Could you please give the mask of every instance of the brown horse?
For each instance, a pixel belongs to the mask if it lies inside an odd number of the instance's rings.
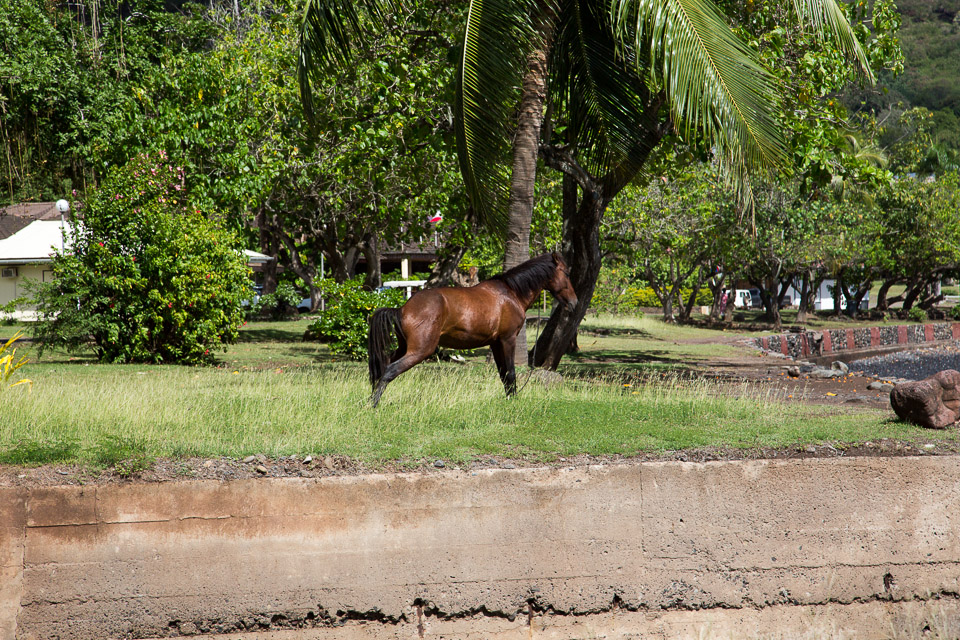
[[[439,346],[456,349],[469,349],[490,346],[508,397],[516,392],[514,356],[517,335],[523,329],[527,310],[545,288],[572,310],[577,304],[577,298],[568,276],[567,266],[558,252],[539,256],[475,286],[466,288],[445,287],[418,291],[402,308],[380,308],[371,316],[368,340],[369,376],[373,390],[371,404],[376,407],[386,386],[395,378],[432,355]],[[390,333],[396,333],[398,349],[389,353]]]

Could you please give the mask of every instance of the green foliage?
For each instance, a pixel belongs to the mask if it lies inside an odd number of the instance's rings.
[[[632,290],[632,300],[633,304],[639,307],[652,307],[656,308],[661,306],[660,300],[656,295],[653,289],[649,287],[643,287]]]
[[[326,299],[325,309],[318,320],[308,329],[308,333],[321,340],[329,341],[331,352],[357,360],[365,359],[367,355],[367,337],[369,326],[369,316],[379,307],[400,307],[405,301],[405,295],[402,289],[388,289],[377,292],[363,289],[362,278],[357,277],[341,284],[327,278],[321,285]]]
[[[954,320],[960,320],[960,304],[954,306],[950,309],[949,314],[950,318]]]
[[[652,288],[648,287],[631,289],[631,301],[635,306],[642,307],[661,307],[662,303]],[[707,287],[701,287],[698,292],[694,303],[699,306],[708,306],[712,304],[713,300],[712,292]],[[673,304],[685,304],[693,290],[689,287],[680,289],[680,300],[676,300]]]
[[[115,473],[124,478],[130,477],[151,467],[154,459],[151,455],[147,454],[148,448],[143,439],[137,437],[117,436],[107,436],[101,440],[95,452],[94,463],[104,467],[112,467]]]
[[[49,200],[88,183],[93,184],[102,171],[101,158],[106,149],[117,154],[112,163],[120,164],[133,154],[116,144],[117,115],[129,98],[128,88],[140,83],[144,74],[165,62],[170,54],[208,48],[213,29],[204,8],[184,2],[177,11],[168,11],[159,0],[133,0],[123,3],[99,2],[82,12],[66,4],[18,0],[0,0],[0,77],[4,77],[0,113],[0,205],[26,200]]]
[[[233,235],[219,229],[189,203],[182,171],[166,162],[163,156],[142,155],[114,170],[85,203],[74,205],[82,214],[82,220],[74,216],[70,252],[56,255],[52,263],[53,281],[36,285],[36,296],[41,317],[36,336],[44,346],[61,345],[74,349],[92,340],[98,359],[110,362],[168,362],[197,363],[212,360],[211,351],[236,340],[242,320],[241,301],[249,296],[249,272]]]
[[[927,315],[926,311],[920,308],[915,306],[910,308],[907,312],[907,317],[911,320],[917,322],[923,322],[927,320]]]
[[[277,318],[292,307],[295,309],[297,305],[303,297],[296,289],[293,285],[287,282],[282,282],[277,285],[276,292],[262,295],[256,303],[251,307],[251,314],[255,316],[267,315],[272,317]]]

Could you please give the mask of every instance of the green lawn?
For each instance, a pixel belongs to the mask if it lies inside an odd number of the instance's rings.
[[[923,441],[930,433],[893,421],[887,412],[839,409],[788,403],[761,390],[744,389],[743,396],[731,397],[709,381],[642,375],[701,360],[718,351],[735,353],[733,346],[708,342],[709,330],[668,326],[654,319],[590,318],[580,339],[582,354],[565,365],[566,373],[591,373],[569,377],[563,385],[547,388],[533,381],[516,398],[507,401],[494,368],[478,350],[465,365],[433,361],[422,364],[390,385],[378,410],[369,409],[365,364],[339,361],[322,345],[300,341],[306,322],[254,323],[244,328],[240,342],[222,354],[219,367],[198,367],[97,364],[89,356],[49,353],[28,363],[23,374],[34,381],[30,392],[24,385],[1,392],[0,463],[30,464],[65,460],[109,465],[135,455],[163,457],[334,454],[350,456],[371,464],[435,457],[461,462],[486,454],[545,460],[582,453],[627,455],[703,447],[779,447],[820,442],[855,443],[884,437]],[[20,353],[34,357],[31,348],[21,348]]]

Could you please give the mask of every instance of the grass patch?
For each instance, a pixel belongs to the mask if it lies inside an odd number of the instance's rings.
[[[575,380],[550,389],[531,382],[517,398],[507,400],[492,365],[424,364],[391,384],[378,410],[369,409],[366,373],[360,364],[306,366],[277,371],[152,366],[136,372],[127,367],[79,366],[83,375],[68,375],[59,367],[44,367],[31,373],[35,381],[33,393],[5,394],[0,444],[4,462],[19,464],[76,460],[96,465],[138,467],[153,457],[340,454],[370,463],[438,457],[457,462],[489,454],[546,460],[578,453],[624,455],[703,447],[777,447],[816,442],[860,442],[881,437],[917,439],[927,436],[922,430],[890,420],[883,412],[837,413],[825,416],[823,408],[781,403],[764,396],[725,397],[709,382],[679,380],[627,387],[615,382]]]
[[[856,443],[883,438],[927,441],[930,432],[891,420],[889,412],[831,408],[794,403],[759,388],[744,387],[736,395],[712,382],[671,373],[717,356],[743,354],[731,343],[717,343],[715,330],[665,324],[657,318],[589,316],[580,339],[581,353],[561,366],[568,381],[553,388],[530,382],[516,399],[506,399],[494,366],[486,361],[486,349],[470,353],[466,365],[427,361],[390,385],[378,410],[369,409],[365,363],[335,361],[325,346],[300,340],[307,321],[252,323],[243,329],[241,341],[220,355],[219,367],[196,367],[98,364],[88,355],[49,351],[38,362],[30,345],[22,345],[30,360],[24,373],[34,380],[33,392],[17,387],[0,395],[4,420],[0,424],[0,463],[26,465],[77,461],[130,475],[148,466],[154,458],[316,454],[349,456],[370,464],[438,457],[455,462],[490,455],[546,460],[579,453],[631,455],[707,447],[781,447],[819,443]],[[945,431],[936,436],[950,441],[958,436]],[[537,332],[532,328],[527,335],[531,345]]]

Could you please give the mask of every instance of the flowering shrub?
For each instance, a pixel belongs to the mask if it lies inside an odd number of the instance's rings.
[[[210,360],[212,350],[236,340],[243,316],[240,303],[250,292],[249,272],[235,236],[219,228],[189,203],[182,169],[169,165],[162,153],[158,156],[141,155],[113,171],[85,203],[77,203],[72,214],[73,233],[67,253],[53,257],[53,281],[36,286],[36,296],[41,319],[36,333],[42,347],[57,344],[72,348],[91,343],[100,360],[112,362],[170,362],[195,363]]]
[[[367,339],[370,315],[379,307],[398,307],[404,304],[406,298],[402,289],[389,289],[379,292],[374,292],[364,289],[362,285],[362,277],[357,277],[341,284],[329,279],[323,280],[320,286],[324,293],[326,307],[318,319],[308,328],[308,334],[317,339],[329,342],[331,351],[355,360],[364,360],[367,356]]]

